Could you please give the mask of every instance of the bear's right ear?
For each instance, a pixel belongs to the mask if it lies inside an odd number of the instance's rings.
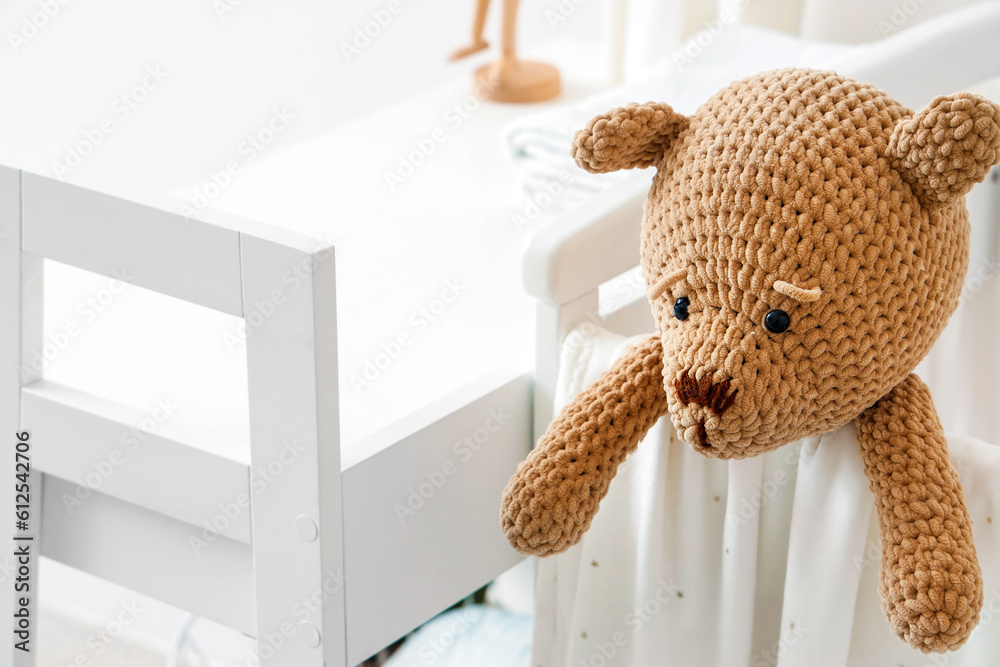
[[[640,105],[635,103],[614,109],[591,120],[585,129],[576,133],[571,154],[578,165],[585,170],[594,173],[606,173],[622,169],[643,168],[654,165],[663,155],[667,147],[689,123],[689,118],[676,112],[668,104],[652,102]]]
[[[985,98],[968,93],[958,93],[953,95],[937,97],[924,109],[895,127],[889,143],[889,152],[896,160],[901,174],[926,206],[936,207],[949,204],[968,192],[975,184],[982,181],[988,172],[1000,159],[1000,107]]]

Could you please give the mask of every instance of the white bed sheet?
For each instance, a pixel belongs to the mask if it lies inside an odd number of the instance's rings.
[[[541,667],[570,667],[597,663],[613,667],[646,667],[670,657],[670,664],[800,667],[804,666],[947,665],[975,667],[998,664],[1000,637],[994,626],[1000,609],[1000,533],[995,529],[1000,502],[996,481],[1000,468],[1000,448],[969,437],[948,433],[949,447],[965,491],[984,580],[985,600],[980,625],[960,651],[943,656],[925,656],[899,640],[887,625],[878,596],[879,530],[852,423],[821,436],[806,438],[755,458],[729,462],[704,458],[678,439],[668,419],[659,421],[620,468],[592,525],[579,544],[563,553],[536,561],[535,620],[532,664]],[[628,339],[606,332],[577,331],[579,345],[565,349],[555,404],[565,404],[642,337]]]

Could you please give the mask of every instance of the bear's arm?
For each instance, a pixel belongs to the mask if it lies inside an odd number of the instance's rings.
[[[971,524],[959,478],[950,458],[943,430],[926,384],[912,374],[857,418],[858,436],[866,473],[870,481],[880,522],[882,549],[880,573],[880,592],[885,613],[894,631],[908,644],[924,652],[955,650],[966,640],[978,622],[982,601],[982,580],[972,537]]]
[[[652,336],[633,348],[561,411],[507,485],[503,495],[501,517],[503,529],[512,546],[523,554],[543,556],[561,552],[578,542],[590,524],[620,464],[654,423],[666,412],[667,400],[664,388],[662,350],[659,338]]]

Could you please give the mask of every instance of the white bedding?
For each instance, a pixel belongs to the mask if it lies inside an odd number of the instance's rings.
[[[939,664],[896,639],[882,614],[877,593],[879,536],[873,501],[862,467],[852,424],[821,437],[809,438],[756,458],[729,462],[706,459],[677,439],[669,420],[660,420],[619,471],[591,527],[580,544],[561,555],[538,560],[533,662],[537,667],[575,667],[600,663],[615,667],[647,667],[652,664],[811,667]],[[981,625],[964,648],[946,658],[953,667],[978,667],[1000,663],[1000,634],[997,630],[1000,596],[1000,449],[970,438],[949,435],[949,445],[965,489],[987,594]],[[612,363],[633,342],[603,332],[582,339],[585,344],[565,348],[557,402],[566,402]]]
[[[765,70],[793,66],[830,69],[840,59],[864,50],[863,46],[823,43],[748,25],[724,25],[719,33],[704,31],[693,36],[670,57],[653,67],[641,78],[574,104],[519,118],[507,127],[504,134],[506,148],[513,163],[522,171],[525,189],[533,195],[557,184],[567,189],[574,196],[561,198],[563,203],[575,203],[595,192],[611,186],[626,173],[596,175],[585,173],[574,166],[569,150],[573,135],[595,116],[631,102],[664,101],[681,113],[690,114],[721,88],[736,80]]]

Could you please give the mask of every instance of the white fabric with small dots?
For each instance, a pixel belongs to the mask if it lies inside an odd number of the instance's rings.
[[[809,438],[751,459],[724,461],[705,458],[678,439],[669,420],[661,419],[620,468],[591,526],[579,544],[560,554],[537,560],[533,667],[649,667],[653,665],[697,665],[701,667],[863,667],[879,665],[933,666],[932,658],[901,643],[885,622],[878,595],[879,531],[852,424],[820,437]],[[1000,479],[1000,449],[969,438],[949,437],[949,447],[966,492],[985,584],[985,602],[981,626],[962,649],[947,656],[949,667],[978,667],[1000,663],[1000,490],[992,480]],[[578,330],[582,343],[564,349],[556,403],[560,408],[644,336],[627,340],[603,331],[586,336]]]

